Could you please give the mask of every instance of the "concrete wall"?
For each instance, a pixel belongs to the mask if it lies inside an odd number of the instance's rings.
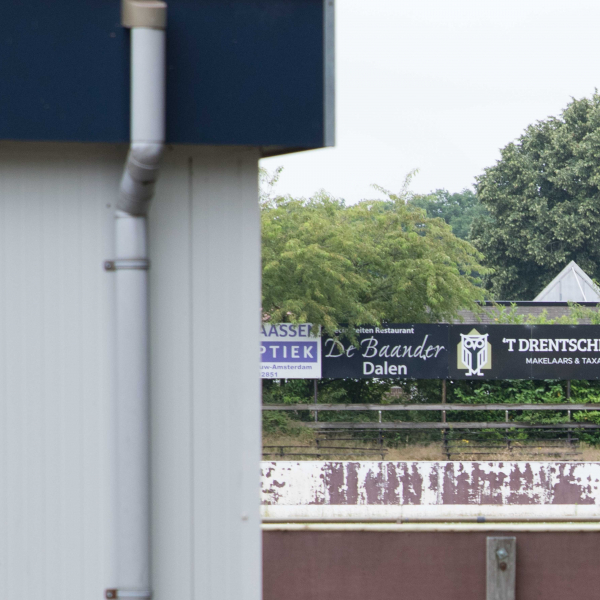
[[[262,462],[262,479],[264,566],[264,600],[350,600],[406,598],[412,600],[480,600],[486,596],[486,537],[516,537],[516,597],[520,600],[594,598],[600,585],[600,540],[600,463],[398,462],[305,462]]]
[[[114,274],[103,271],[103,261],[113,257],[113,207],[127,148],[108,145],[1,143],[0,152],[0,470],[0,597],[21,600],[56,597],[65,600],[98,600],[113,583],[115,562],[111,483],[114,382],[112,300]],[[151,274],[153,582],[156,599],[255,599],[260,597],[260,543],[257,464],[260,456],[258,349],[260,241],[257,196],[257,149],[169,148],[150,215]]]
[[[263,520],[268,523],[339,522],[455,522],[566,521],[600,521],[600,463],[526,462],[311,462],[276,461],[262,463],[261,509]]]

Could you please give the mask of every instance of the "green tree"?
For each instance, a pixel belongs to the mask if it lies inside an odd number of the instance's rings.
[[[486,211],[485,207],[480,203],[475,193],[469,189],[465,189],[461,192],[452,194],[444,189],[439,189],[429,195],[415,195],[408,201],[413,205],[424,209],[430,218],[442,218],[452,229],[453,234],[457,237],[466,240],[470,240],[471,227],[474,219],[484,215]]]
[[[388,199],[367,201],[351,206],[322,192],[307,200],[276,196],[273,190],[277,175],[262,172],[261,193],[263,284],[263,316],[273,322],[310,322],[322,325],[330,335],[342,324],[374,324],[382,322],[434,322],[451,319],[462,307],[471,307],[474,301],[484,296],[475,273],[484,271],[479,263],[481,256],[469,243],[454,236],[450,227],[441,219],[428,217],[423,209],[406,202],[410,196],[406,186],[398,195],[382,190]],[[378,402],[388,390],[394,381],[356,380],[321,380],[319,384],[319,400],[329,402]],[[290,380],[286,382],[263,380],[263,395],[267,403],[312,402],[312,382]],[[310,414],[301,412],[297,415],[277,413],[265,415],[265,431],[289,432],[296,421],[310,418]],[[360,414],[327,413],[323,419],[373,419],[376,413]]]
[[[570,260],[574,260],[595,279],[600,276],[600,97],[596,92],[591,98],[572,101],[559,117],[552,117],[529,126],[521,137],[501,150],[501,159],[477,179],[477,195],[489,213],[478,218],[473,227],[472,242],[485,255],[485,264],[494,269],[487,279],[486,285],[497,299],[532,300]]]
[[[348,206],[342,201],[322,192],[307,200],[288,197],[263,197],[262,206],[263,314],[271,322],[310,322],[321,325],[331,335],[343,324],[374,324],[382,322],[436,322],[452,319],[461,308],[471,307],[474,301],[484,296],[476,274],[486,271],[479,263],[481,256],[468,242],[458,239],[444,220],[428,218],[423,210],[406,203],[404,194],[387,193],[388,200],[371,200]]]

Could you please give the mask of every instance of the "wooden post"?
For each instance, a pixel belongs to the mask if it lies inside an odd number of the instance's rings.
[[[486,600],[515,600],[516,562],[516,537],[487,537],[487,555]]]
[[[446,386],[446,379],[442,380],[442,404],[446,404],[447,391]],[[442,411],[442,422],[446,423],[446,411]]]
[[[383,430],[379,429],[378,434],[378,438],[379,448],[381,453],[382,461],[384,460],[383,445],[383,440],[382,431]],[[379,423],[383,422],[382,421],[382,411],[380,410],[378,411]]]
[[[567,380],[567,384],[566,395],[567,402],[570,402],[571,392],[571,380]],[[567,439],[568,445],[570,448],[572,444],[571,437],[571,429],[567,429]],[[569,409],[568,414],[568,420],[570,423],[571,419],[571,412]]]
[[[314,403],[317,404],[318,402],[318,380],[314,378]],[[314,413],[314,418],[315,422],[318,422],[318,412],[316,409]]]
[[[443,428],[442,433],[442,440],[443,450],[445,453],[448,460],[450,460],[450,455],[448,450],[447,435],[447,430]],[[447,394],[447,390],[446,381],[445,378],[442,382],[442,404],[446,404]],[[442,422],[446,424],[446,411],[442,411]]]

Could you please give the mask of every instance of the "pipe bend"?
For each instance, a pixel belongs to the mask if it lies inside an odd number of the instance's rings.
[[[160,160],[162,156],[164,147],[162,143],[150,142],[135,142],[131,144],[121,182],[118,205],[118,209],[136,216],[142,216],[147,214],[150,201],[154,194],[155,183],[158,177]]]
[[[163,152],[164,147],[162,143],[150,142],[133,142],[130,146],[125,168],[128,170],[133,178],[141,182],[149,182],[156,181],[158,174],[158,168]]]

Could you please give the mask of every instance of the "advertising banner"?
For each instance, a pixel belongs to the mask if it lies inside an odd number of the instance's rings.
[[[323,378],[366,378],[457,379],[473,380],[550,379],[566,380],[571,379],[591,380],[600,379],[600,325],[462,325],[390,324],[380,327],[360,327],[355,330],[358,338],[355,346],[342,336],[338,342],[328,337],[322,338]]]
[[[522,325],[471,325],[449,325],[449,379],[470,379],[474,380],[491,379],[530,379],[532,374],[531,367],[519,353],[510,350],[511,346],[506,340],[530,339],[531,327]]]
[[[320,329],[308,324],[264,324],[261,329],[261,378],[270,379],[321,379],[321,350]]]
[[[450,379],[573,379],[592,380],[600,378],[600,326],[588,325],[500,325],[464,326],[452,325],[450,329],[450,354],[449,375]]]
[[[355,346],[345,338],[341,337],[339,343],[331,338],[323,338],[323,378],[379,378],[392,377],[420,379],[447,379],[448,369],[448,325],[426,324],[391,324],[380,327],[360,327],[355,329],[358,340]]]
[[[600,326],[586,325],[569,326],[565,325],[533,325],[531,329],[531,338],[512,342],[513,352],[525,356],[525,363],[531,365],[532,371],[531,379],[578,379],[587,380],[600,379]]]
[[[344,379],[383,378],[491,380],[529,379],[588,380],[600,379],[600,325],[559,325],[387,324],[381,327],[369,326],[355,328],[356,340],[353,344],[340,332],[338,341],[330,337],[319,337],[319,331],[309,324],[265,324],[261,332],[261,377],[273,379],[317,379],[321,378]]]

